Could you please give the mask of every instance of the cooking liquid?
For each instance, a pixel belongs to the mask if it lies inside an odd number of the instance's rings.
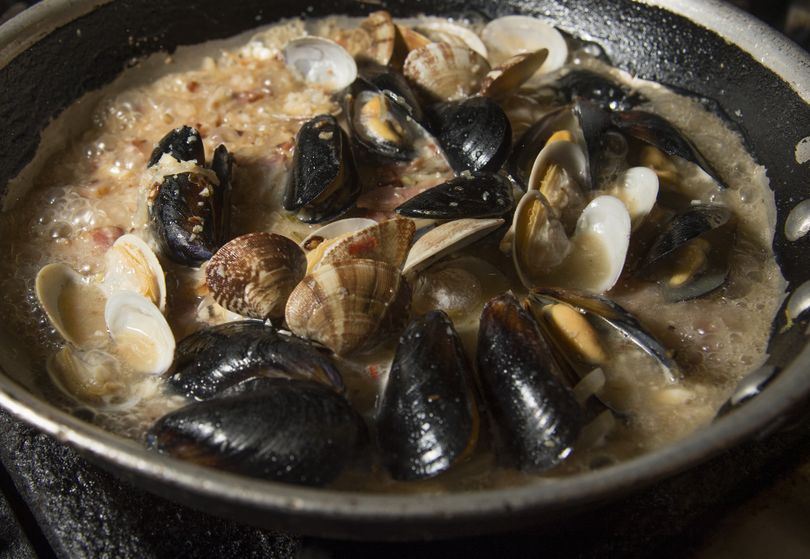
[[[102,96],[89,122],[73,122],[73,129],[84,131],[68,140],[52,132],[44,137],[41,161],[11,187],[0,221],[0,288],[5,293],[0,309],[9,329],[21,333],[36,365],[27,384],[36,386],[57,404],[126,437],[142,441],[145,430],[161,415],[183,404],[183,398],[164,395],[162,379],[141,375],[102,346],[92,356],[99,378],[79,379],[47,373],[63,343],[49,324],[34,295],[34,279],[39,269],[49,262],[62,262],[99,281],[103,276],[106,250],[123,230],[148,239],[143,188],[146,163],[155,143],[171,129],[188,123],[201,131],[208,159],[221,142],[236,157],[231,236],[267,230],[301,241],[316,226],[307,226],[282,209],[281,201],[297,129],[310,117],[325,112],[339,115],[341,107],[325,92],[296,80],[277,53],[289,40],[305,34],[305,23],[296,20],[270,27],[243,45],[246,37],[182,50],[174,57],[160,56],[130,71]],[[657,84],[634,80],[592,58],[584,50],[572,53],[572,64],[602,72],[631,85],[650,99],[649,106],[685,132],[728,182],[728,190],[718,189],[706,175],[685,162],[676,162],[682,186],[694,199],[728,205],[740,219],[728,283],[722,289],[696,300],[669,304],[658,286],[623,277],[608,295],[635,314],[673,353],[686,374],[684,380],[672,385],[638,353],[611,346],[605,394],[629,413],[598,447],[580,450],[546,477],[601,467],[676,441],[708,424],[740,378],[763,362],[771,324],[783,294],[783,281],[770,248],[774,225],[774,204],[764,171],[746,152],[739,137],[692,99],[675,95]],[[525,294],[507,257],[497,250],[498,239],[493,236],[428,269],[415,283],[413,308],[421,313],[437,305],[449,312],[470,356],[474,355],[478,317],[485,301],[510,289]],[[431,481],[395,483],[376,465],[373,472],[348,469],[333,486],[374,491],[453,491],[528,483],[539,478],[496,466],[486,427],[473,458]],[[178,340],[205,325],[225,321],[229,314],[207,297],[203,274],[161,258],[167,277],[168,295],[167,318]],[[369,419],[384,385],[396,339],[368,353],[339,361],[352,403]],[[401,185],[407,187],[439,183],[448,171],[433,162],[417,161]],[[306,23],[307,28],[340,39],[354,23],[342,17]],[[535,104],[517,100],[529,110],[542,114]],[[81,113],[91,101],[84,98],[74,112]]]

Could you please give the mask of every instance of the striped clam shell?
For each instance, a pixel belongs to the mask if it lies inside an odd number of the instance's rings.
[[[371,59],[384,66],[389,64],[394,53],[396,41],[396,27],[388,11],[380,10],[371,13],[360,25],[360,29],[364,30],[370,36],[371,44],[368,50],[357,55]]]
[[[306,273],[307,261],[303,250],[292,240],[277,234],[262,232],[256,232],[237,237],[223,246],[210,260],[206,269],[206,281],[214,299],[225,308],[243,316],[262,319],[283,316],[285,304],[290,293]]]
[[[396,218],[375,224],[352,233],[337,241],[325,251],[319,265],[335,262],[351,258],[357,258],[383,261],[400,268],[407,257],[415,232],[415,223],[409,219]]]
[[[479,91],[482,81],[490,70],[487,60],[471,49],[442,43],[431,43],[423,47],[411,51],[405,60],[403,73],[426,92],[443,101],[448,101],[464,99]]]
[[[287,302],[285,315],[288,327],[296,335],[317,341],[341,355],[345,355],[357,350],[373,347],[384,335],[401,329],[406,323],[410,301],[410,290],[397,267],[385,262],[365,259],[350,259],[322,265],[315,271],[305,277],[291,293]]]

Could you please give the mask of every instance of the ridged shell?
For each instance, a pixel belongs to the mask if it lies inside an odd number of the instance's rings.
[[[392,58],[396,42],[396,28],[390,14],[387,11],[381,10],[370,13],[368,17],[360,23],[360,28],[366,31],[371,38],[371,44],[369,50],[363,53],[359,53],[359,56],[369,58],[382,65],[388,65]]]
[[[307,261],[304,252],[294,241],[275,233],[257,232],[238,237],[227,243],[211,258],[206,269],[206,281],[215,301],[227,309],[243,316],[261,319],[283,316],[287,297],[306,273]]]
[[[341,355],[375,345],[382,336],[404,326],[410,302],[410,290],[396,267],[384,262],[362,259],[351,259],[320,266],[316,271],[306,276],[292,292],[287,303],[285,317],[290,330],[297,335],[317,341]]]
[[[454,46],[459,46],[466,47],[476,52],[484,58],[488,58],[488,53],[487,48],[475,32],[468,28],[450,22],[443,19],[429,19],[427,20],[419,21],[414,28],[415,30],[429,39],[433,42],[444,43]]]
[[[560,68],[565,62],[568,56],[568,49],[564,37],[552,26],[539,19],[528,16],[515,15],[498,18],[489,22],[481,32],[481,37],[488,49],[490,59],[495,65],[510,57],[522,52],[536,51],[542,48],[548,49],[549,55],[546,61],[540,69],[538,75],[548,74]]]
[[[400,268],[405,260],[415,233],[415,223],[409,219],[396,218],[375,224],[350,234],[336,242],[326,249],[319,265],[331,263],[351,258],[356,258],[383,261]]]
[[[488,62],[476,52],[464,47],[453,46],[443,43],[432,43],[408,53],[404,64],[403,73],[427,93],[443,101],[459,100],[470,96],[479,90],[482,81],[490,69]]]

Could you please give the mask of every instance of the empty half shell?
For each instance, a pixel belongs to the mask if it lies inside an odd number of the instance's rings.
[[[216,302],[231,311],[243,316],[261,319],[283,316],[285,304],[290,293],[306,273],[307,259],[302,249],[293,241],[281,235],[263,232],[256,232],[237,237],[220,248],[210,261],[206,269],[206,281]]]
[[[494,64],[499,64],[506,59],[520,53],[535,51],[545,48],[549,51],[548,57],[537,73],[539,75],[547,74],[560,68],[565,62],[568,56],[568,48],[564,37],[552,26],[539,19],[528,16],[515,15],[498,18],[488,23],[482,31],[481,36],[489,52],[489,59]]]
[[[56,263],[44,266],[36,276],[35,288],[36,296],[54,328],[66,341],[79,347],[86,347],[92,343],[94,339],[102,339],[106,330],[103,317],[104,295],[101,290],[66,264]]]
[[[123,291],[113,294],[107,301],[104,313],[107,328],[114,343],[113,349],[132,370],[142,373],[158,375],[167,371],[171,365],[174,357],[175,341],[172,331],[159,309],[148,299],[135,293]]]
[[[287,303],[285,317],[290,330],[296,335],[320,342],[339,354],[344,355],[360,349],[373,347],[386,334],[404,327],[410,303],[410,291],[398,268],[385,262],[363,259],[350,259],[323,265],[303,279],[290,295]]]
[[[298,74],[302,80],[310,84],[319,85],[331,91],[340,91],[353,82],[357,75],[357,67],[353,57],[340,45],[328,39],[317,37],[302,37],[289,42],[284,49],[284,60],[288,67]]]
[[[149,299],[163,312],[165,311],[166,297],[166,286],[164,272],[161,265],[152,249],[140,238],[132,234],[127,234],[118,238],[105,255],[106,265],[106,271],[101,287],[108,297],[119,291],[128,291],[137,293]]]

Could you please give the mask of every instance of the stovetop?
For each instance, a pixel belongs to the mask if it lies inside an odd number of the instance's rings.
[[[810,541],[805,538],[785,548],[785,530],[769,533],[768,523],[750,524],[763,534],[744,534],[749,525],[730,526],[730,519],[746,518],[800,490],[810,494],[810,419],[732,450],[700,467],[660,483],[629,498],[558,523],[516,533],[427,543],[387,544],[346,542],[305,537],[251,527],[186,508],[141,490],[87,462],[73,450],[0,411],[0,559],[107,557],[113,558],[240,557],[322,559],[344,557],[535,557],[676,557],[691,556],[712,557],[732,553],[727,538],[759,539],[765,546],[780,544],[778,555],[810,556]],[[784,30],[805,47],[810,47],[810,0],[777,1],[735,0],[736,4]],[[778,523],[810,527],[810,506],[795,511],[783,506],[791,516],[780,516],[782,508],[772,515]],[[24,8],[26,3],[0,2],[0,21]],[[733,552],[756,557],[757,552],[742,542]]]

